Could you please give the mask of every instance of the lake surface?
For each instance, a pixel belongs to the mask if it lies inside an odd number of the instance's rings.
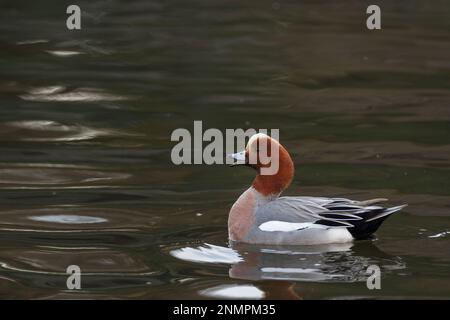
[[[72,1],[2,1],[0,5],[0,298],[29,299],[96,298],[150,299],[185,298],[201,299],[216,298],[349,299],[372,298],[450,298],[450,7],[448,1],[377,1],[382,9],[382,31],[369,31],[364,27],[368,2],[354,1],[124,1],[76,1],[83,11],[81,31],[66,30],[66,8]],[[205,128],[280,128],[280,141],[288,148],[296,164],[296,176],[286,195],[338,196],[358,199],[389,198],[392,205],[408,203],[408,207],[385,221],[375,239],[342,245],[291,247],[228,245],[226,220],[232,202],[251,184],[254,172],[247,168],[231,168],[225,165],[173,165],[170,159],[172,131],[177,128],[193,129],[193,120],[202,120]],[[66,289],[66,267],[76,264],[82,269],[81,290]],[[382,269],[381,290],[366,289],[367,267],[374,263]]]

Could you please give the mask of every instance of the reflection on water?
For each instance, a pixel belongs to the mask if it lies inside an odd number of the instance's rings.
[[[64,51],[60,50],[56,51],[57,50],[50,51],[49,49],[48,53],[58,57],[68,57],[76,55],[84,54],[83,52],[73,51]]]
[[[433,235],[427,236],[430,238],[442,238],[447,236],[450,235],[450,231],[446,231],[444,232],[438,233]]]
[[[30,90],[28,94],[20,95],[19,97],[25,100],[40,102],[48,102],[52,101],[65,102],[82,102],[105,101],[115,101],[126,100],[126,97],[116,95],[105,92],[102,90],[94,88],[82,88],[76,89],[70,92],[63,92],[66,88],[59,86],[50,86],[48,87],[44,87],[34,88]],[[73,53],[64,52],[64,55],[73,55]],[[59,54],[63,54],[60,51]]]
[[[256,287],[251,285],[221,285],[215,287],[209,288],[201,291],[200,294],[204,296],[209,297],[223,299],[237,299],[235,298],[244,299],[260,299],[265,298],[265,293]]]
[[[68,33],[61,17],[67,9],[62,1],[2,1],[0,5],[0,206],[0,298],[240,298],[267,299],[391,297],[397,298],[450,297],[449,274],[450,119],[449,8],[447,1],[419,2],[380,1],[384,19],[382,32],[367,32],[361,22],[367,5],[363,2],[271,1],[221,1],[95,1],[79,0],[77,4],[82,8],[82,31]],[[408,209],[389,219],[379,231],[377,241],[324,247],[257,247],[241,245],[227,246],[227,216],[229,208],[253,177],[251,170],[214,166],[175,166],[170,162],[171,132],[177,128],[192,128],[193,120],[203,120],[204,128],[280,128],[280,139],[291,152],[298,172],[287,194],[360,198],[389,198],[393,204],[408,203]],[[84,273],[82,290],[73,293],[66,289],[66,267],[75,263]],[[364,281],[368,264],[379,264],[382,269],[382,290],[367,290]]]
[[[31,40],[19,41],[15,44],[20,45],[28,45],[35,44],[44,43],[48,42],[48,40],[42,39],[37,39],[35,40]]]
[[[56,223],[71,224],[82,224],[99,223],[106,222],[107,220],[103,218],[87,216],[69,215],[46,215],[44,216],[30,216],[29,219],[36,221]]]
[[[99,137],[117,134],[110,130],[102,129],[95,129],[84,126],[76,125],[65,125],[53,121],[33,120],[28,120],[24,121],[18,121],[3,123],[5,124],[0,123],[0,132],[7,136],[12,135],[14,140],[31,141],[65,141],[69,142],[74,141],[90,140]]]
[[[207,244],[196,248],[183,248],[171,250],[170,254],[179,259],[200,263],[225,263],[230,264],[229,274],[231,278],[247,280],[276,280],[326,282],[347,282],[366,281],[368,276],[366,272],[369,265],[377,264],[385,272],[406,269],[405,265],[399,257],[386,255],[370,242],[366,242],[361,246],[370,246],[370,255],[364,256],[357,247],[362,245],[355,245],[351,243],[314,246],[266,246],[243,244],[232,244],[231,249]],[[237,294],[234,298],[240,298]]]
[[[213,245],[209,244],[205,244],[205,246],[201,246],[196,248],[189,247],[177,249],[170,252],[171,255],[181,260],[203,263],[223,263],[232,264],[237,263],[244,260],[243,259],[240,254],[236,251],[232,249]]]

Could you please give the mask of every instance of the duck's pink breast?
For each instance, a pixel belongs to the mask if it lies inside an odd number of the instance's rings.
[[[254,221],[253,213],[255,202],[254,189],[250,188],[241,195],[231,208],[229,216],[228,223],[229,238],[234,241],[240,241],[244,238],[251,226]]]

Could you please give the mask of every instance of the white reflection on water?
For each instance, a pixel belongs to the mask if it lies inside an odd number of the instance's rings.
[[[114,232],[130,232],[130,233],[139,231],[138,229],[128,228],[115,228],[93,229],[81,229],[59,230],[54,230],[36,229],[14,228],[8,228],[0,227],[0,231],[19,232],[31,232],[39,234],[40,233],[68,233],[66,234],[75,233],[99,233],[103,232],[107,233]]]
[[[150,271],[148,272],[83,272],[83,276],[118,276],[122,277],[127,276],[153,276],[159,272]],[[46,271],[26,269],[13,266],[7,263],[0,261],[0,268],[13,271],[33,274],[54,275],[59,275],[66,276],[67,274],[66,272]]]
[[[78,55],[85,54],[84,52],[75,51],[57,50],[46,50],[46,52],[52,55],[60,57],[66,57]]]
[[[450,231],[445,231],[443,232],[429,236],[429,238],[442,238],[448,235],[450,235]]]
[[[70,224],[86,224],[101,223],[109,221],[104,218],[88,216],[72,215],[66,215],[60,214],[62,215],[52,215],[34,216],[30,216],[29,219],[34,221],[45,222],[55,223]]]
[[[205,263],[221,263],[232,264],[237,263],[244,260],[234,249],[208,244],[205,244],[205,246],[201,247],[194,248],[188,247],[177,249],[170,252],[171,255],[179,259],[187,261]]]
[[[65,90],[65,87],[63,86],[48,86],[44,87],[38,87],[31,89],[28,91],[30,94],[39,95],[48,95],[57,93],[61,92]]]
[[[28,45],[32,44],[47,43],[49,42],[49,40],[43,39],[36,39],[34,40],[29,40],[19,41],[15,43],[18,45]]]
[[[255,280],[281,280],[313,282],[346,282],[365,281],[367,277],[366,271],[368,266],[372,264],[378,264],[385,271],[392,271],[406,268],[400,258],[387,255],[370,243],[365,244],[361,253],[355,248],[353,243],[312,246],[265,246],[233,243],[229,248],[206,244],[197,248],[188,247],[171,250],[170,255],[182,260],[200,263],[223,263],[230,264],[229,275],[232,279]],[[370,254],[365,254],[365,250],[369,250]]]
[[[48,86],[46,87],[38,87],[30,89],[26,94],[18,95],[21,99],[29,101],[42,102],[48,102],[52,101],[61,102],[82,102],[111,101],[118,101],[127,100],[130,98],[123,96],[109,93],[97,88],[79,88],[65,93],[66,88],[62,86]]]
[[[16,130],[18,129],[31,131],[30,133],[23,137],[19,137],[18,140],[27,141],[72,141],[88,140],[103,136],[113,135],[118,133],[105,129],[96,129],[85,126],[77,125],[65,125],[54,121],[40,120],[27,120],[23,121],[16,121],[5,123],[6,132]],[[32,134],[33,130],[36,134]]]
[[[252,285],[221,285],[213,287],[200,291],[199,294],[210,297],[226,299],[227,298],[231,299],[235,298],[246,299],[262,299],[265,297],[265,293],[263,291]]]

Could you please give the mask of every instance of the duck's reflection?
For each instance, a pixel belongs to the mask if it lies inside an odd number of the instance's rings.
[[[292,289],[293,285],[297,282],[340,282],[345,283],[365,281],[369,275],[367,271],[368,266],[375,264],[379,266],[383,273],[406,268],[404,262],[398,257],[389,255],[383,252],[371,241],[363,241],[354,243],[320,245],[316,246],[287,246],[253,245],[238,243],[231,243],[229,247],[224,247],[207,244],[195,248],[189,247],[172,250],[171,255],[180,259],[201,263],[227,263],[231,265],[229,269],[229,276],[234,279],[238,279],[254,281],[265,280],[254,284],[258,289],[264,292],[264,298],[299,298]],[[224,297],[226,292],[231,293],[230,298],[239,298],[239,285],[234,289],[226,285],[204,290],[203,295]]]
[[[323,281],[336,279],[344,276],[342,273],[342,267],[337,267],[334,262],[345,257],[346,253],[350,253],[351,244],[342,244],[322,246],[289,247],[283,246],[260,246],[256,247],[248,244],[232,244],[231,247],[239,253],[243,260],[231,266],[229,273],[230,277],[238,279],[253,280],[282,280],[305,281]]]

